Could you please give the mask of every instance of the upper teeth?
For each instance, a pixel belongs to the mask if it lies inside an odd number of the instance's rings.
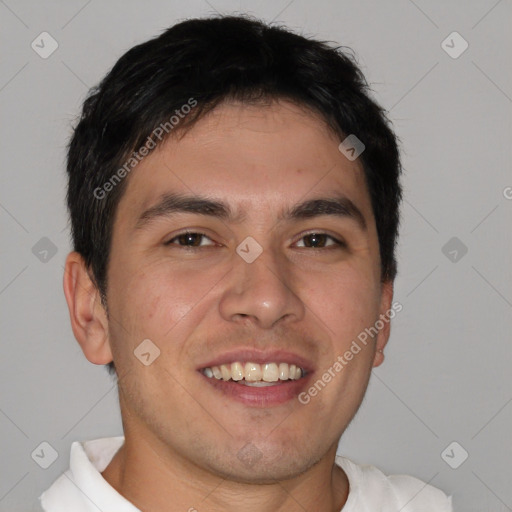
[[[208,377],[226,381],[230,380],[237,381],[245,380],[251,382],[261,381],[268,382],[275,382],[279,380],[296,380],[300,378],[305,374],[304,370],[294,364],[270,362],[270,363],[261,364],[250,362],[243,363],[239,362],[234,362],[230,364],[225,364],[205,368],[201,371]]]

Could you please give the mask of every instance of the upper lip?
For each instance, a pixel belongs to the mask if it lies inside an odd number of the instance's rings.
[[[303,369],[309,373],[314,370],[312,362],[301,356],[290,351],[271,349],[273,350],[257,350],[253,348],[239,348],[239,349],[228,351],[221,354],[212,359],[200,364],[197,369],[201,370],[208,367],[219,366],[223,364],[230,364],[234,362],[250,362],[262,364],[272,362],[294,364]]]

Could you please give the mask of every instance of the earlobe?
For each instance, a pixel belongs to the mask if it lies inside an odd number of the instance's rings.
[[[66,260],[63,282],[64,292],[68,306],[72,330],[86,357],[90,362],[100,365],[107,364],[113,360],[108,337],[108,322],[106,313],[100,299],[100,294],[89,274],[82,256],[76,252],[71,252]]]
[[[373,363],[373,367],[378,367],[384,362],[384,349],[388,341],[390,334],[390,323],[391,321],[390,312],[392,308],[393,292],[393,281],[385,281],[382,285],[380,310],[379,319],[381,323],[379,323],[379,331],[377,335],[376,342],[374,359]]]
[[[385,357],[383,351],[383,349],[377,349],[375,353],[374,358],[373,367],[377,367],[381,365],[383,362]]]

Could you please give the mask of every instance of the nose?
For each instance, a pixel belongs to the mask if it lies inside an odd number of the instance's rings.
[[[270,329],[274,327],[280,322],[300,321],[305,315],[305,306],[293,288],[293,276],[285,261],[274,254],[270,249],[266,249],[254,262],[248,263],[241,258],[238,254],[234,254],[234,268],[229,274],[228,285],[221,297],[219,306],[221,315],[226,321],[244,323],[250,321],[262,329]]]

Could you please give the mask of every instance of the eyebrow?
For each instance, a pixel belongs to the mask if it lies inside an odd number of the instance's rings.
[[[190,213],[217,218],[230,223],[241,223],[247,216],[244,212],[235,212],[227,203],[206,197],[173,193],[163,195],[156,204],[148,208],[139,216],[135,226],[136,230],[142,229],[157,218],[171,217],[175,214],[184,213]],[[289,221],[312,218],[325,215],[344,218],[354,221],[362,231],[366,231],[367,227],[365,218],[360,209],[347,197],[343,195],[338,195],[331,197],[308,200],[283,210],[278,217],[278,221]]]

